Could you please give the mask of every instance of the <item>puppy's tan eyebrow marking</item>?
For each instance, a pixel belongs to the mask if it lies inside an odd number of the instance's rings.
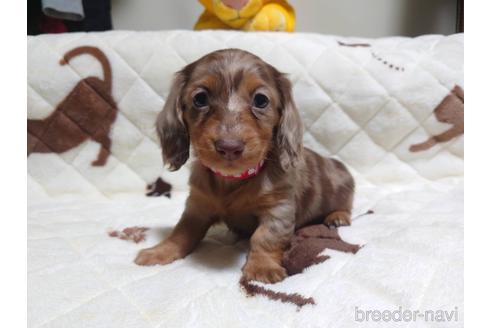
[[[221,75],[205,74],[199,78],[194,81],[195,87],[199,86],[204,87],[208,89],[218,89],[220,84],[222,83],[221,79]]]

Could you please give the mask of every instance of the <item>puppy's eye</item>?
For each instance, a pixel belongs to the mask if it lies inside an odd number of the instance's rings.
[[[254,97],[253,101],[254,105],[254,107],[262,109],[268,106],[269,102],[269,100],[267,96],[263,94],[259,93],[257,93]]]
[[[208,106],[208,96],[206,92],[204,91],[200,91],[193,96],[193,104],[196,108],[201,109],[203,109]]]

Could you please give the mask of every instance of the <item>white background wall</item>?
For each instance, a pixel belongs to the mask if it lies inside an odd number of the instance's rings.
[[[456,0],[289,0],[296,10],[297,18],[297,31],[354,36],[377,37],[396,35],[413,36],[423,34],[450,34],[455,32],[456,8]],[[191,29],[203,9],[198,0],[112,0],[112,8],[114,29],[139,30]]]

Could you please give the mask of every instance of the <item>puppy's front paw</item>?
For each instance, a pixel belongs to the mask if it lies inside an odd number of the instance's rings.
[[[243,279],[248,281],[252,280],[259,281],[265,283],[274,283],[279,282],[283,280],[287,277],[287,273],[285,269],[280,265],[271,260],[264,263],[253,261],[248,261],[243,269]]]
[[[324,223],[327,226],[337,226],[335,227],[343,226],[347,226],[351,225],[351,215],[349,212],[345,211],[337,211],[330,214],[325,218]]]
[[[141,250],[138,254],[134,261],[136,264],[145,266],[158,265],[163,265],[168,264],[176,260],[184,257],[175,246],[170,245],[166,244],[161,244],[154,247]]]

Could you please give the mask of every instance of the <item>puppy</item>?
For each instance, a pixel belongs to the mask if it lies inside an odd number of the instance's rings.
[[[354,180],[344,165],[337,160],[325,158],[302,146],[303,126],[292,97],[291,84],[285,76],[253,54],[240,50],[230,49],[213,52],[190,64],[176,74],[173,85],[163,110],[158,116],[156,125],[162,147],[164,161],[173,171],[178,169],[188,160],[190,143],[197,159],[193,164],[189,181],[190,191],[182,217],[168,238],[154,247],[140,251],[134,262],[140,265],[167,264],[184,257],[196,247],[211,225],[221,221],[234,231],[251,236],[249,255],[243,269],[243,278],[268,283],[278,282],[286,278],[286,271],[282,266],[283,253],[296,228],[318,220],[329,225],[350,225]]]
[[[112,75],[109,61],[102,51],[97,48],[88,46],[83,46],[70,50],[59,63],[64,66],[74,57],[84,54],[89,54],[93,56],[101,63],[103,70],[103,80],[96,77],[88,77],[80,81],[58,106],[54,112],[43,120],[27,119],[27,155],[34,153],[61,153],[77,146],[88,139],[92,139],[100,144],[100,148],[97,159],[92,162],[92,166],[104,166],[110,153],[111,141],[109,135],[111,127],[117,116],[117,106],[111,95],[112,81]]]

